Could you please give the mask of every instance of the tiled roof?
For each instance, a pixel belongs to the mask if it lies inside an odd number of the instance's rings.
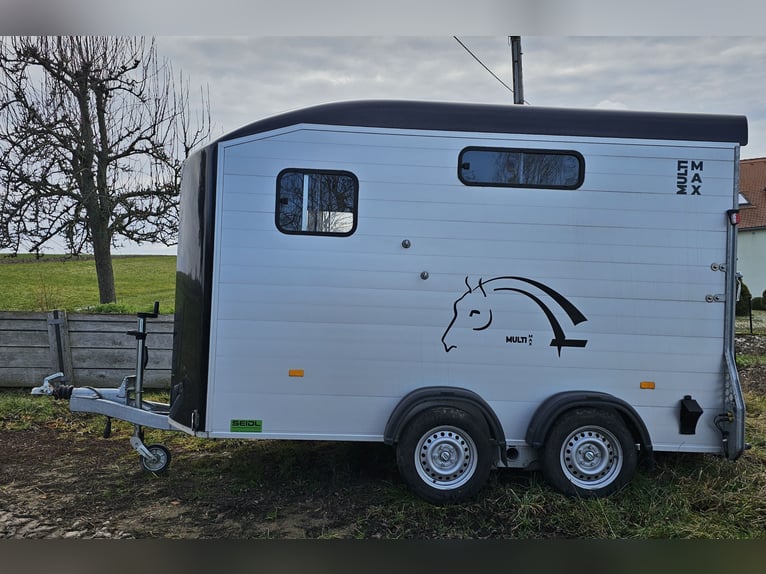
[[[740,192],[751,205],[740,207],[741,220],[739,229],[766,228],[766,158],[740,160]]]

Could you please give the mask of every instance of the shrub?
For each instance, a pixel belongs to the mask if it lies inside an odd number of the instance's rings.
[[[736,316],[748,316],[750,311],[750,307],[752,296],[749,289],[743,281],[741,284],[740,297],[736,304],[736,308],[735,312]]]

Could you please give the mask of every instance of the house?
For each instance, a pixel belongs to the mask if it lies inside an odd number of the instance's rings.
[[[766,288],[766,157],[740,160],[740,192],[739,203],[741,218],[738,232],[737,269],[743,276],[743,281],[748,287],[753,297],[759,297]]]

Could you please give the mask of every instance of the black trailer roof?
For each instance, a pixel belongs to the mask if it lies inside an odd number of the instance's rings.
[[[734,142],[746,146],[748,136],[747,121],[744,116],[591,109],[583,109],[442,102],[387,100],[363,100],[331,103],[296,110],[259,120],[221,137],[218,142],[225,141],[299,124],[312,124],[382,128],[551,135],[717,142]]]

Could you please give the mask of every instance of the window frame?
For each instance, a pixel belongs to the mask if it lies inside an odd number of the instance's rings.
[[[327,236],[336,237],[347,237],[355,233],[358,223],[358,216],[359,208],[358,204],[359,192],[359,181],[357,176],[353,173],[346,170],[320,169],[314,169],[290,167],[282,170],[277,174],[276,181],[275,204],[274,218],[277,229],[282,233],[289,235]],[[338,232],[295,230],[284,229],[280,224],[281,204],[281,182],[284,175],[290,173],[298,173],[303,176],[315,174],[334,176],[341,176],[350,177],[353,183],[353,211],[343,213],[351,213],[353,217],[352,226],[348,231]]]
[[[522,188],[561,190],[575,190],[582,186],[585,176],[585,160],[582,154],[574,150],[527,148],[516,148],[480,146],[469,146],[462,149],[458,155],[457,170],[458,179],[466,186],[493,187]],[[578,178],[575,184],[567,185],[527,184],[484,181],[470,181],[463,178],[462,169],[464,154],[473,151],[497,152],[510,153],[518,153],[532,155],[558,155],[574,157],[578,163]]]

